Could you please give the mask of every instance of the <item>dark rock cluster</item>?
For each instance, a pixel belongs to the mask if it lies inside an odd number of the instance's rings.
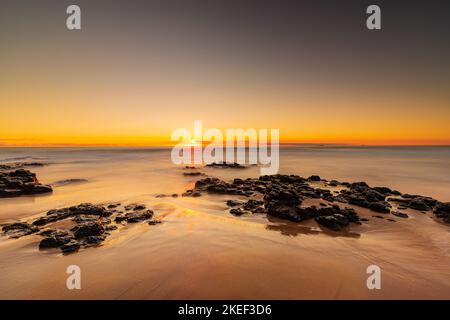
[[[423,211],[433,210],[437,218],[442,218],[444,222],[450,223],[450,204],[440,202],[432,198],[416,195],[402,194],[398,191],[385,187],[370,187],[366,182],[359,182],[351,183],[334,180],[329,181],[322,179],[318,176],[311,176],[306,179],[296,175],[278,175],[262,176],[256,179],[249,178],[245,179],[235,179],[230,183],[217,178],[209,177],[197,181],[194,188],[187,191],[184,195],[200,196],[202,192],[221,194],[237,195],[255,198],[262,198],[263,200],[252,199],[245,202],[237,200],[228,200],[227,204],[230,208],[230,213],[237,216],[248,213],[266,213],[272,216],[297,222],[314,218],[319,224],[336,231],[341,230],[352,222],[358,223],[365,220],[360,218],[352,208],[342,208],[335,203],[348,204],[366,208],[379,213],[390,214],[393,206],[390,202],[400,204],[399,210],[408,208]],[[302,207],[302,201],[309,198],[326,200],[330,205],[322,203],[323,207],[312,206],[308,207]],[[330,190],[322,187],[316,188],[311,186],[310,182],[320,182],[327,186],[340,188],[340,190]],[[392,214],[400,218],[407,218],[409,215],[393,209]]]
[[[42,185],[37,179],[35,174],[27,170],[23,169],[18,169],[11,171],[0,171],[0,197],[12,197],[24,195],[32,195],[39,194],[48,193],[53,191],[51,187],[46,185]]]
[[[239,169],[246,168],[246,166],[240,164],[235,162],[231,163],[223,162],[217,162],[219,163],[214,162],[213,163],[207,164],[206,163],[206,167],[219,168],[230,168]]]
[[[67,253],[77,251],[81,248],[101,244],[114,230],[118,229],[118,224],[129,223],[134,223],[148,221],[150,225],[156,224],[160,221],[153,221],[149,220],[153,217],[153,211],[145,208],[147,206],[140,204],[132,204],[124,207],[125,212],[117,210],[122,204],[116,203],[110,204],[106,207],[86,203],[80,205],[64,208],[51,210],[44,216],[37,218],[29,224],[24,222],[18,222],[2,226],[3,234],[13,238],[17,238],[32,234],[37,234],[45,238],[40,241],[39,248],[59,248],[63,253]],[[69,229],[60,229],[47,226],[53,223],[64,219],[70,219],[75,225]]]

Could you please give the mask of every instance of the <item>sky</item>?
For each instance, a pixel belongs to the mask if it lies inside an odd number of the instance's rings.
[[[0,9],[0,146],[126,145],[147,146],[171,144],[171,132],[178,128],[193,130],[193,120],[202,120],[205,128],[254,128],[279,129],[281,142],[358,144],[371,145],[450,145],[450,5],[448,1],[323,1],[311,1],[163,0],[157,1],[3,0]],[[82,14],[82,30],[70,31],[66,28],[66,7],[71,4],[79,4]],[[378,4],[381,8],[382,30],[366,29],[366,9],[369,4]]]

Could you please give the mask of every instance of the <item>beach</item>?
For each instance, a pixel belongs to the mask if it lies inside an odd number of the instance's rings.
[[[351,205],[361,217],[367,218],[370,222],[351,226],[350,233],[331,233],[312,220],[294,222],[263,214],[231,215],[225,201],[231,198],[241,200],[246,197],[204,193],[198,197],[182,197],[185,191],[192,188],[199,179],[213,176],[228,182],[238,178],[259,178],[259,167],[236,169],[201,167],[202,176],[184,175],[184,168],[171,163],[169,148],[0,148],[0,163],[23,162],[40,162],[46,165],[30,168],[42,184],[52,186],[52,193],[0,199],[0,224],[33,220],[51,210],[86,203],[105,206],[111,203],[142,204],[153,211],[153,218],[162,223],[154,225],[143,223],[123,225],[98,246],[86,248],[72,254],[62,254],[58,249],[42,250],[38,245],[42,237],[36,234],[14,239],[4,236],[0,237],[0,299],[450,299],[450,226],[435,218],[434,214],[406,208],[407,220],[389,215],[392,221],[376,217],[372,210]],[[428,196],[443,202],[450,202],[450,147],[358,147],[323,145],[291,145],[280,148],[280,173],[307,177],[318,174],[323,179],[353,182],[364,181],[371,186],[385,186],[404,193]],[[66,286],[68,265],[79,265],[82,275],[82,290],[68,290]],[[366,283],[368,275],[366,271],[369,265],[378,265],[382,271],[381,290],[368,290]],[[306,199],[302,205],[320,205],[320,199]],[[321,180],[310,184],[318,188],[326,186]]]

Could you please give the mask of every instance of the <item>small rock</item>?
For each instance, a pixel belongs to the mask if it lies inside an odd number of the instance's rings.
[[[395,216],[402,218],[408,218],[408,215],[404,213],[397,211],[392,211],[391,214],[393,214]]]

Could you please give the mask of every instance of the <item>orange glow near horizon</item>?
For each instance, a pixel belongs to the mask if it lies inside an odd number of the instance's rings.
[[[92,24],[81,32],[68,32],[61,22],[61,10],[52,6],[11,3],[12,14],[6,15],[0,33],[4,45],[0,53],[2,64],[0,80],[0,146],[170,146],[177,143],[170,141],[171,133],[178,128],[185,128],[192,132],[194,120],[202,120],[204,128],[233,129],[279,129],[281,143],[301,143],[371,145],[450,145],[450,91],[448,87],[450,73],[441,62],[441,41],[431,44],[429,36],[418,52],[408,50],[403,41],[391,41],[390,33],[363,35],[355,28],[357,38],[339,28],[334,31],[327,28],[304,30],[301,23],[304,19],[294,18],[299,27],[292,41],[282,41],[284,37],[262,33],[257,37],[249,30],[239,29],[240,37],[234,35],[238,29],[229,30],[228,24],[197,28],[198,19],[154,20],[142,15],[142,21],[123,21],[122,10],[117,11],[118,19],[111,18],[93,4],[90,10]],[[285,22],[282,18],[279,25],[284,30]],[[17,20],[16,15],[30,18]],[[420,47],[415,40],[412,48]],[[132,5],[129,17],[134,17]],[[39,9],[42,16],[34,13]]]

